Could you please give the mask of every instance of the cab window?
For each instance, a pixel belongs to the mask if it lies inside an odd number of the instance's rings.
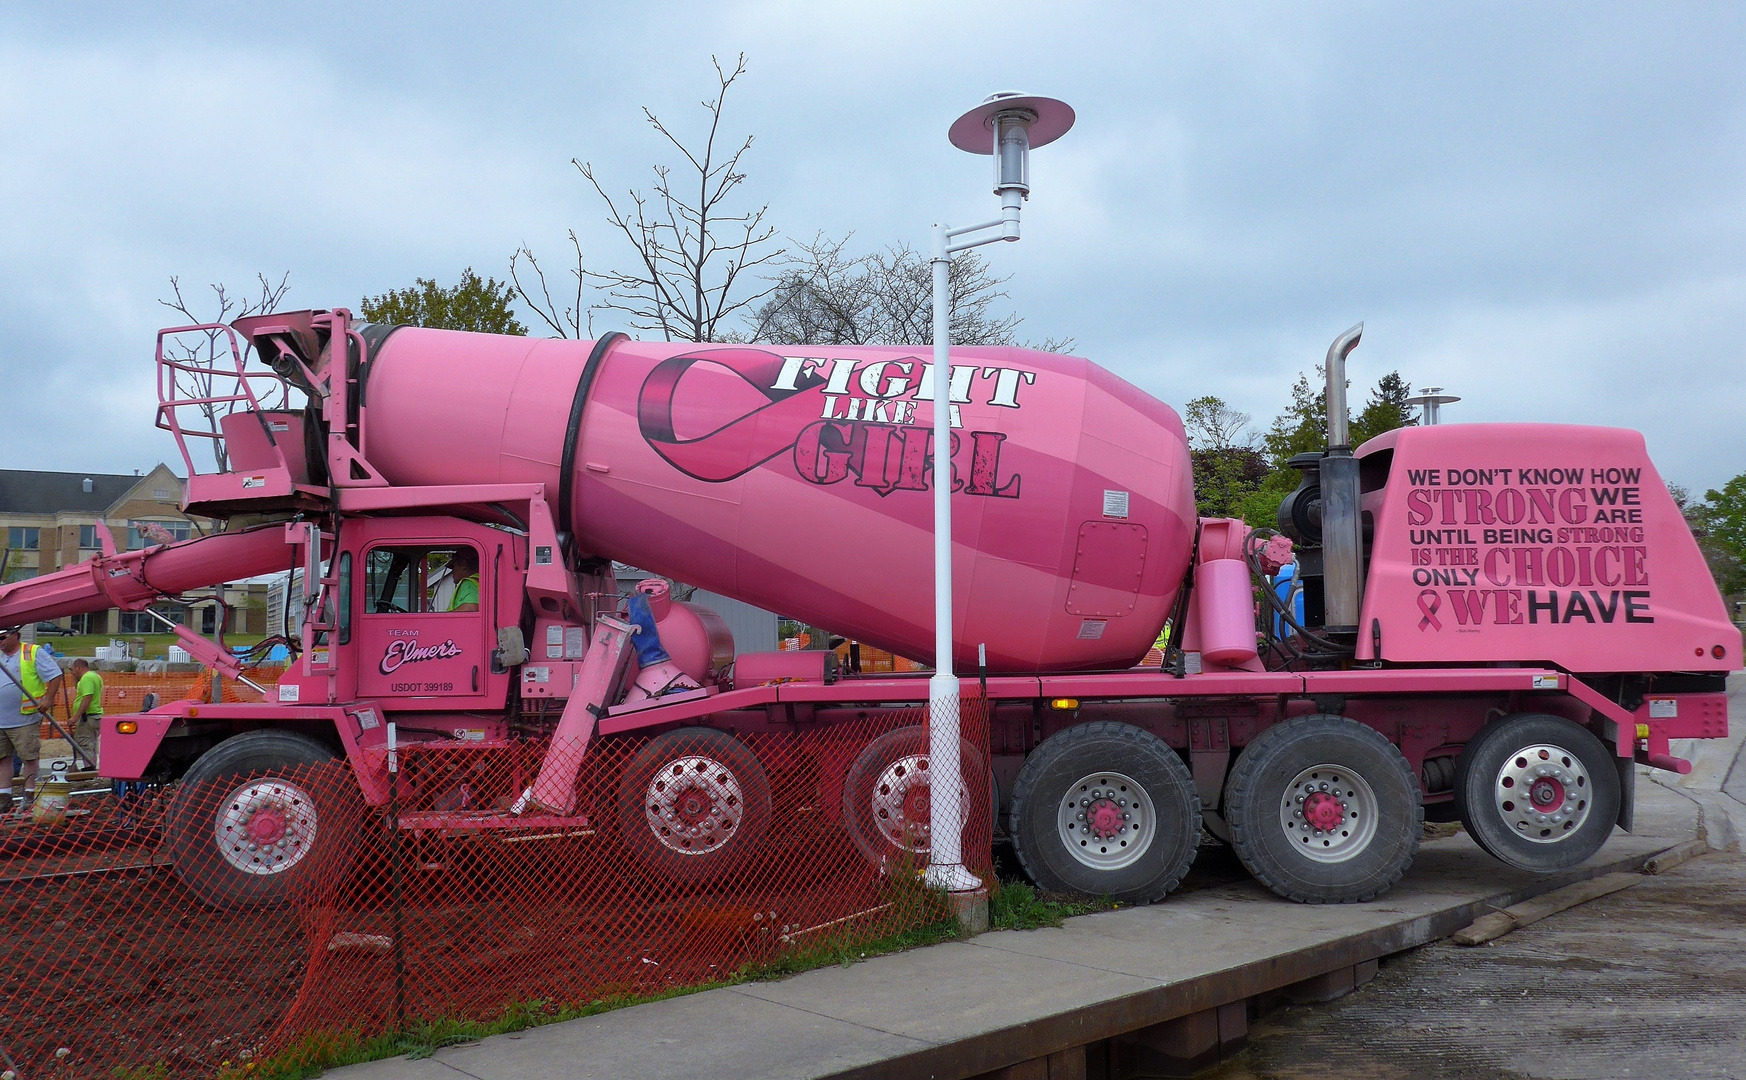
[[[468,544],[442,547],[383,546],[371,549],[366,560],[365,601],[370,613],[417,613],[432,614],[478,610],[477,551]]]

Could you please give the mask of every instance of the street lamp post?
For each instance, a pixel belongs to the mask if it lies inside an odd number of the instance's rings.
[[[930,858],[925,877],[928,885],[951,892],[973,892],[983,883],[963,865],[962,842],[966,796],[960,769],[960,685],[953,666],[951,479],[950,263],[955,253],[995,242],[1020,240],[1020,209],[1029,192],[1028,152],[1063,136],[1076,120],[1072,108],[1057,99],[1000,92],[962,115],[951,126],[947,135],[954,146],[971,153],[992,155],[995,193],[1001,200],[1001,217],[979,224],[955,229],[937,222],[932,230],[933,316],[933,447],[935,562],[935,672],[930,681],[929,754],[933,766],[930,806]]]

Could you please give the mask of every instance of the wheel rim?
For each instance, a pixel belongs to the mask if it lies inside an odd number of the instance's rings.
[[[1127,775],[1113,772],[1096,772],[1081,778],[1071,786],[1059,805],[1057,820],[1059,839],[1077,861],[1096,870],[1114,871],[1127,866],[1144,857],[1155,836],[1157,823],[1153,800],[1144,787]]]
[[[1514,834],[1537,844],[1557,843],[1580,830],[1589,817],[1592,804],[1593,787],[1586,768],[1573,752],[1553,744],[1536,744],[1522,748],[1506,760],[1494,781],[1494,803],[1499,815]]]
[[[300,863],[311,852],[317,836],[317,812],[314,798],[301,787],[280,779],[264,779],[247,783],[232,791],[221,804],[214,818],[214,840],[221,857],[233,868],[252,875],[270,875],[285,872]]]
[[[647,787],[643,803],[646,821],[658,842],[667,849],[685,856],[706,855],[718,850],[736,835],[743,818],[743,796],[740,783],[726,764],[704,755],[690,755],[671,760],[655,772]]]
[[[912,754],[895,760],[880,773],[873,786],[870,803],[874,826],[886,842],[901,850],[923,855],[931,850],[931,785],[926,754]]]
[[[1374,838],[1379,824],[1379,802],[1370,785],[1359,775],[1342,765],[1322,764],[1302,770],[1285,789],[1278,820],[1293,849],[1315,862],[1342,863],[1362,853]]]

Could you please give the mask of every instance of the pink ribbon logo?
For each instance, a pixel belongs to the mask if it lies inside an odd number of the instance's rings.
[[[641,433],[652,448],[675,467],[694,478],[710,482],[723,482],[741,475],[794,446],[801,428],[822,415],[825,378],[816,374],[803,376],[801,389],[793,391],[771,390],[784,362],[780,356],[757,349],[728,348],[671,357],[656,365],[644,382],[639,395],[638,416]],[[767,399],[769,403],[737,417],[728,417],[702,437],[683,439],[675,434],[674,403],[680,378],[696,363],[709,363],[733,372]]]
[[[1425,589],[1419,595],[1417,599],[1418,606],[1423,616],[1419,623],[1419,627],[1422,631],[1428,628],[1441,631],[1441,624],[1436,615],[1441,605],[1441,596],[1435,589]]]

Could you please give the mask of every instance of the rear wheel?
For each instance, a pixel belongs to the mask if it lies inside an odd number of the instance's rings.
[[[1465,828],[1480,846],[1498,859],[1521,870],[1546,873],[1573,867],[1595,854],[1610,836],[1619,811],[1621,794],[1611,753],[1592,733],[1567,719],[1543,714],[1516,714],[1491,724],[1466,746],[1457,767],[1456,802]]]
[[[1258,881],[1285,898],[1307,903],[1347,903],[1372,899],[1396,883],[1414,859],[1423,828],[1420,789],[1403,754],[1375,730],[1341,716],[1315,715],[1290,720],[1267,729],[1242,751],[1228,781],[1225,814],[1240,861]]]
[[[1045,891],[1107,896],[1127,903],[1158,901],[1180,882],[1196,855],[1201,823],[1199,801],[1188,770],[1173,749],[1153,734],[1122,722],[1092,722],[1073,726],[1049,738],[1028,756],[1013,789],[1010,823],[1016,855],[1033,881]]]
[[[297,889],[337,882],[350,866],[363,811],[350,770],[334,764],[333,751],[310,737],[282,730],[257,730],[231,737],[205,753],[179,781],[166,815],[166,847],[177,875],[203,902],[216,907],[278,906],[289,901]]]
[[[725,732],[710,728],[679,728],[650,740],[626,765],[619,782],[618,799],[620,833],[647,868],[670,880],[691,883],[716,881],[742,867],[763,841],[771,819],[771,790],[764,769],[752,750]]]
[[[929,735],[925,727],[911,726],[894,729],[873,740],[857,757],[846,773],[843,790],[843,811],[848,833],[859,851],[874,864],[883,867],[895,861],[918,867],[926,864],[931,850],[931,809],[933,778],[930,760]],[[968,740],[960,739],[960,777],[983,777],[990,801],[990,819],[998,804],[992,774],[979,751]],[[975,810],[973,800],[964,820]]]

